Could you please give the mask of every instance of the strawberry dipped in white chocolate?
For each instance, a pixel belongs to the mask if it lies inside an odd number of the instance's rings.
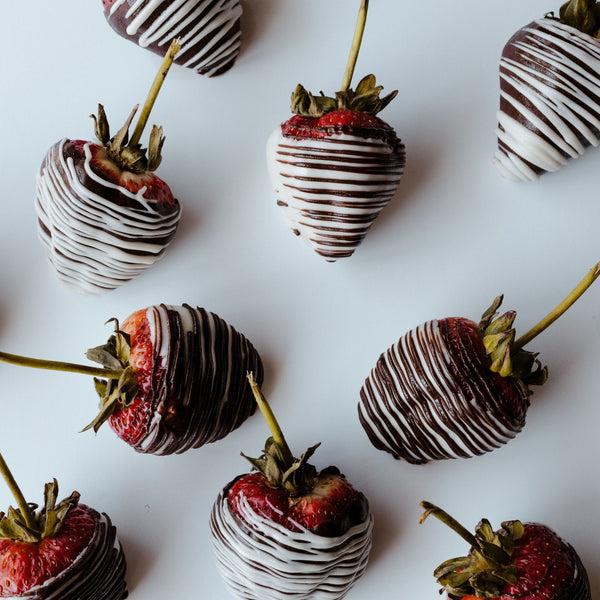
[[[367,499],[334,466],[318,471],[308,461],[318,446],[310,447],[298,460],[293,456],[267,402],[262,395],[257,384],[250,375],[250,381],[258,404],[273,433],[266,443],[263,455],[257,459],[249,459],[255,471],[237,477],[222,490],[214,504],[210,520],[210,531],[218,569],[231,593],[242,600],[303,600],[309,598],[336,600],[342,599],[365,571],[370,553],[373,522]]]
[[[161,127],[153,126],[148,149],[142,148],[139,142],[156,97],[178,47],[176,40],[169,49],[143,108],[133,134],[129,138],[129,127],[137,109],[133,110],[124,126],[113,137],[103,108],[101,104],[95,118],[97,142],[63,139],[49,149],[38,172],[35,202],[39,237],[46,251],[47,257],[59,280],[69,288],[81,293],[96,294],[114,289],[140,274],[162,256],[176,232],[182,210],[167,184],[153,173],[161,161],[161,150],[165,139]]]
[[[500,107],[498,113],[498,146],[493,161],[503,176],[512,180],[535,181],[544,173],[557,171],[571,159],[579,157],[588,148],[600,144],[600,30],[600,4],[593,0],[570,0],[561,7],[558,18],[551,13],[519,29],[505,45],[500,62]]]
[[[376,115],[396,96],[396,91],[380,99],[381,86],[377,86],[374,75],[365,76],[353,90],[350,85],[365,24],[368,2],[363,0],[359,14],[354,41],[341,89],[333,98],[322,95],[314,96],[299,84],[292,96],[292,111],[295,115],[274,130],[267,142],[267,163],[271,181],[276,193],[277,201],[295,234],[305,241],[328,262],[351,256],[364,238],[375,219],[396,193],[405,166],[405,148],[391,127]]]
[[[195,70],[202,75],[215,76],[223,73],[231,68],[240,52],[241,42],[241,30],[240,21],[243,8],[238,0],[103,0],[104,16],[111,26],[118,34],[144,48],[162,55],[165,48],[175,36],[180,38],[181,51],[175,59],[176,63]]]

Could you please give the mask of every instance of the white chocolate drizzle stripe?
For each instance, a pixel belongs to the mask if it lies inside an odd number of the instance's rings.
[[[241,518],[233,515],[222,492],[213,507],[210,522],[211,537],[218,568],[226,584],[235,595],[245,600],[299,600],[308,598],[322,600],[337,600],[343,597],[365,571],[371,546],[373,522],[371,513],[365,522],[355,526],[340,537],[319,536],[305,529],[293,532],[256,514],[243,497],[239,502]]]
[[[519,58],[503,56],[500,63],[501,97],[506,107],[511,106],[518,117],[507,114],[502,104],[498,114],[498,134],[499,146],[493,160],[502,175],[510,179],[536,180],[541,172],[558,170],[570,158],[579,157],[587,146],[597,146],[600,142],[600,41],[573,28],[551,19],[541,19],[524,28],[525,38],[508,42],[505,53],[509,47]]]

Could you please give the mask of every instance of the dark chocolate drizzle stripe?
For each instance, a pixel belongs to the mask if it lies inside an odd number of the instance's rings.
[[[98,293],[113,289],[140,274],[163,255],[178,226],[181,210],[178,202],[169,210],[140,194],[134,195],[119,187],[104,181],[92,172],[89,166],[88,145],[85,160],[75,162],[70,140],[63,140],[50,148],[37,175],[37,189],[35,202],[38,219],[38,233],[50,263],[63,283],[79,292]]]
[[[365,522],[354,527],[343,536],[332,538],[317,535],[307,531],[292,532],[257,515],[246,503],[242,518],[231,513],[225,496],[222,491],[212,509],[210,520],[211,539],[218,568],[227,586],[234,595],[245,600],[303,600],[307,598],[318,598],[324,600],[340,600],[363,574],[366,568],[371,546],[373,520],[370,513]]]
[[[240,22],[242,8],[238,0],[117,0],[105,14],[108,22],[117,33],[129,40],[160,55],[164,55],[171,41],[176,37],[180,38],[181,48],[174,62],[195,70],[202,75],[212,76],[219,75],[231,68],[240,52],[241,42],[241,29]]]
[[[259,354],[248,339],[216,315],[201,308],[194,308],[186,304],[175,307],[162,304],[148,308],[148,318],[153,336],[155,358],[154,389],[151,395],[153,418],[147,434],[134,448],[139,452],[165,455],[182,452],[219,440],[241,425],[257,409],[246,375],[252,371],[259,386],[263,380],[263,366]]]
[[[282,207],[294,231],[312,246],[315,251],[330,261],[350,256],[362,241],[374,220],[394,195],[402,175],[405,162],[404,146],[394,137],[393,143],[375,138],[336,134],[320,139],[287,137],[278,128],[268,142],[271,178],[277,193],[277,204]]]
[[[116,536],[116,529],[107,515],[88,508],[93,515],[97,523],[93,538],[90,543],[72,565],[46,584],[34,588],[20,596],[32,600],[123,600],[128,597],[125,580],[126,564],[124,553]]]
[[[510,179],[535,180],[544,172],[557,170],[570,159],[580,156],[590,145],[597,146],[600,141],[600,41],[571,27],[548,18],[533,22],[516,33],[505,46],[500,63],[500,81],[501,97],[498,115],[498,149],[493,160],[503,176]]]
[[[573,547],[569,544],[568,544],[575,571],[573,581],[570,587],[562,594],[558,600],[592,600],[589,578],[586,570],[579,556]]]
[[[404,335],[380,357],[361,389],[358,408],[360,421],[373,445],[392,454],[395,458],[418,464],[441,459],[477,456],[501,446],[518,433],[524,425],[524,411],[516,410],[513,415],[494,391],[491,372],[477,351],[461,335],[454,350],[447,343],[446,319],[429,321]]]

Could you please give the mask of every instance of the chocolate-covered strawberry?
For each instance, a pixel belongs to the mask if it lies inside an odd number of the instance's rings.
[[[497,297],[478,324],[462,316],[428,321],[404,335],[380,357],[360,391],[358,408],[360,421],[373,445],[392,454],[395,458],[418,464],[440,459],[477,456],[499,447],[517,435],[523,429],[532,391],[530,386],[544,384],[548,370],[537,360],[537,355],[524,349],[527,344],[572,305],[600,274],[600,263],[595,266],[562,303],[534,327],[518,339],[513,325],[517,312],[508,311],[499,317],[497,311],[502,301],[502,296]]]
[[[498,114],[498,149],[493,160],[503,176],[514,180],[535,181],[544,173],[556,171],[573,158],[578,158],[588,147],[600,144],[600,91],[600,4],[593,0],[569,0],[560,9],[558,18],[551,13],[523,27],[512,36],[503,49],[500,65],[500,108]]]
[[[320,255],[330,262],[351,256],[366,235],[372,223],[395,194],[405,165],[405,148],[391,127],[376,115],[396,96],[396,91],[380,99],[381,86],[377,86],[374,75],[365,76],[353,90],[350,86],[365,24],[368,2],[362,0],[354,40],[341,90],[333,98],[322,95],[314,96],[299,84],[292,95],[292,111],[295,115],[276,129],[269,138],[267,145],[267,162],[271,180],[277,195],[277,204],[281,207],[295,234],[301,237]]]
[[[189,305],[171,306],[161,304],[137,311],[128,317],[119,327],[118,321],[113,334],[105,345],[87,351],[88,358],[103,365],[98,367],[33,359],[0,352],[0,360],[25,366],[77,372],[96,376],[96,389],[100,397],[100,412],[87,428],[97,430],[107,420],[117,435],[139,452],[163,455],[178,453],[219,440],[241,425],[255,411],[256,405],[251,392],[246,385],[246,373],[251,369],[262,383],[263,371],[261,358],[248,339],[215,314]]]
[[[182,50],[174,61],[208,76],[215,76],[223,73],[232,67],[240,51],[241,43],[241,24],[242,7],[239,0],[182,0],[175,2],[168,0],[102,0],[105,17],[110,25],[118,34],[144,48],[162,55],[165,47],[174,37],[180,37]]]
[[[0,598],[28,598],[32,600],[122,600],[128,596],[125,581],[126,563],[123,551],[116,535],[116,530],[107,515],[79,502],[80,494],[76,491],[58,503],[58,485],[56,480],[45,485],[43,506],[37,511],[37,505],[27,502],[0,454],[0,472],[11,490],[17,502],[17,508],[9,507],[7,513],[0,512]]]
[[[133,110],[124,126],[112,138],[104,109],[100,104],[94,126],[98,142],[64,139],[52,146],[46,155],[38,172],[35,203],[38,220],[38,233],[50,263],[60,281],[78,292],[94,294],[114,289],[138,275],[161,257],[175,234],[180,218],[181,210],[168,185],[153,173],[161,161],[161,150],[165,139],[161,127],[153,126],[147,149],[141,147],[140,140],[151,110],[166,74],[179,47],[175,40],[170,47],[155,80],[131,137],[128,130],[138,107]]]
[[[227,586],[234,595],[245,600],[282,600],[316,598],[336,600],[343,597],[365,570],[370,552],[373,520],[365,496],[354,488],[335,466],[318,471],[308,461],[319,444],[310,448],[299,458],[294,457],[269,406],[260,391],[258,384],[250,374],[249,379],[258,404],[269,425],[273,435],[267,440],[263,455],[257,459],[249,459],[255,471],[237,477],[224,488],[214,504],[210,520],[210,530],[218,568]]]
[[[575,549],[547,526],[539,523],[512,521],[503,522],[500,529],[495,532],[487,519],[481,519],[473,534],[440,508],[428,502],[422,502],[421,506],[426,509],[419,522],[423,522],[431,513],[461,536],[471,546],[467,556],[447,560],[434,571],[434,575],[451,600],[470,600],[485,599],[508,600],[591,600],[590,585],[586,571]]]

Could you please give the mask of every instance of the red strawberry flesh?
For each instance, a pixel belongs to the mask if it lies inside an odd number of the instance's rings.
[[[347,110],[337,110],[325,114],[321,117],[310,117],[295,115],[282,125],[282,132],[284,136],[303,138],[324,138],[336,134],[344,133],[384,140],[391,144],[397,140],[394,130],[385,122],[379,118],[364,112]]]
[[[240,504],[243,498],[255,513],[292,531],[308,530],[315,534],[330,537],[341,536],[354,526],[365,521],[368,514],[368,506],[364,495],[356,490],[337,469],[329,468],[319,474],[313,489],[301,496],[293,497],[283,490],[273,487],[262,473],[253,473],[239,477],[230,486],[227,492],[228,505],[231,511],[243,519]]]
[[[524,536],[519,541],[513,556],[514,563],[517,568],[517,582],[506,586],[499,600],[511,600],[515,598],[530,598],[541,599],[562,597],[561,594],[571,587],[576,569],[573,559],[573,553],[568,545],[549,528],[537,523],[524,523]]]
[[[132,405],[126,408],[117,407],[109,418],[110,426],[119,438],[131,445],[135,445],[147,434],[147,428],[153,413],[152,398],[153,383],[157,384],[162,372],[159,358],[155,360],[150,327],[147,317],[147,309],[142,309],[130,315],[121,325],[121,330],[130,335],[130,354],[129,363],[134,369],[136,373],[136,383],[138,390],[138,394]]]
[[[160,205],[171,207],[177,203],[168,185],[161,179],[151,172],[137,173],[121,169],[111,158],[107,150],[98,144],[91,143],[89,147],[91,152],[90,167],[97,176],[115,185],[123,188],[133,194],[137,194],[145,186],[144,197]],[[73,155],[76,166],[83,164],[85,156],[85,145],[89,143],[83,140],[72,140],[69,145],[68,149]],[[84,181],[85,174],[80,172],[80,180]]]
[[[94,534],[96,523],[86,506],[80,504],[69,511],[64,523],[56,535],[36,543],[19,542],[5,539],[0,540],[0,597],[7,598],[18,596],[56,576],[69,567],[89,543]]]

